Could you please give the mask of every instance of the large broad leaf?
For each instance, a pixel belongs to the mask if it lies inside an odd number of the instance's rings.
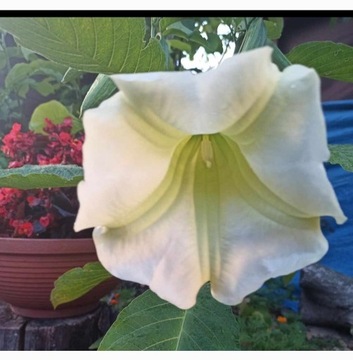
[[[347,171],[353,172],[353,145],[351,144],[346,144],[342,145],[329,145],[329,147],[331,154],[329,161],[332,164],[338,164],[344,169]]]
[[[98,261],[86,264],[83,268],[75,268],[68,271],[62,275],[55,281],[53,290],[52,290],[50,299],[54,307],[55,308],[60,305],[74,300],[79,298],[104,281],[112,277],[110,273],[108,273]]]
[[[116,86],[109,76],[103,74],[99,74],[90,88],[85,97],[82,103],[80,111],[80,116],[82,116],[83,112],[88,109],[98,107],[103,100],[107,99],[113,95],[118,90]]]
[[[37,133],[45,133],[43,129],[46,125],[45,120],[47,118],[51,120],[54,124],[58,124],[62,123],[65,118],[69,117],[73,119],[72,133],[75,133],[83,129],[82,122],[73,116],[64,105],[59,102],[55,100],[51,100],[51,101],[41,104],[35,109],[31,117],[29,124],[29,128],[33,131]]]
[[[51,60],[79,70],[97,73],[129,73],[155,71],[165,69],[167,64],[166,57],[157,39],[152,38],[146,46],[144,39],[146,31],[144,18],[125,18],[121,17],[111,18],[89,18],[85,17],[79,18],[55,18],[28,17],[24,18],[0,18],[0,27],[14,35],[19,43]]]
[[[197,304],[189,310],[182,310],[161,299],[151,291],[147,291],[129,304],[120,314],[102,341],[99,350],[235,350],[239,349],[238,337],[239,333],[239,327],[230,307],[219,303],[211,297],[208,284],[202,288],[199,294]]]
[[[0,169],[0,187],[16,188],[25,190],[28,189],[58,187],[71,187],[76,186],[83,178],[83,169],[76,165],[26,165],[22,167],[10,169]]]
[[[291,62],[304,65],[309,67],[313,67],[319,74],[320,76],[342,81],[353,82],[353,47],[343,44],[336,43],[329,41],[316,41],[312,42],[308,42],[300,45],[291,50],[287,55],[287,56]]]

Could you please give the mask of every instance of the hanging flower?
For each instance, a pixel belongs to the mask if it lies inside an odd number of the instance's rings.
[[[210,280],[213,297],[226,304],[236,305],[248,294],[258,289],[267,279],[290,273],[319,260],[327,250],[327,242],[320,229],[320,215],[334,216],[339,224],[346,221],[321,163],[329,158],[324,120],[320,105],[319,78],[313,70],[299,65],[293,65],[280,72],[271,61],[271,49],[266,47],[237,55],[221,64],[217,69],[197,75],[186,72],[168,72],[116,75],[112,76],[120,91],[95,109],[85,111],[84,122],[86,140],[83,149],[84,180],[78,187],[80,207],[75,226],[76,230],[94,227],[94,239],[100,262],[116,277],[149,285],[159,296],[181,308],[194,306],[198,289]]]

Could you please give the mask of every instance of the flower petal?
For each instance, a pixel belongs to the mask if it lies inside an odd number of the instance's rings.
[[[322,163],[329,159],[329,151],[327,145],[325,124],[319,96],[320,92],[319,79],[314,70],[298,65],[294,65],[285,69],[274,94],[260,115],[255,119],[242,120],[223,132],[237,143],[255,173],[268,188],[289,204],[309,215],[321,216],[326,215],[335,217],[338,223],[343,223],[346,219],[339,205]],[[247,127],[241,128],[237,125],[243,122],[248,123]]]
[[[264,47],[238,55],[226,60],[214,71],[194,75],[190,72],[166,72],[131,74],[113,75],[112,78],[120,89],[125,95],[133,108],[138,109],[148,123],[156,119],[161,119],[170,125],[188,134],[210,134],[219,132],[231,125],[243,116],[248,111],[256,111],[255,116],[261,109],[260,104],[265,104],[272,94],[280,75],[279,69],[271,62],[271,55],[272,51],[270,47]]]
[[[214,153],[214,160],[218,174],[213,175],[216,179],[212,189],[212,175],[195,181],[200,186],[202,181],[208,189],[208,204],[205,203],[205,197],[200,194],[199,199],[195,200],[197,213],[206,212],[204,226],[200,220],[197,227],[207,226],[207,234],[203,241],[208,243],[210,262],[210,277],[212,293],[216,299],[226,304],[232,305],[240,303],[244,297],[261,287],[264,282],[270,278],[291,273],[319,260],[327,252],[328,244],[321,231],[319,218],[315,216],[309,217],[305,213],[294,208],[278,197],[265,186],[251,169],[236,144],[220,136],[216,136],[212,138]],[[218,216],[214,213],[218,202]],[[214,224],[214,219],[218,219],[218,223]]]
[[[112,229],[106,228],[96,228],[93,235],[99,259],[109,272],[120,278],[147,284],[162,298],[181,308],[189,308],[195,304],[197,292],[205,282],[210,281],[214,297],[225,303],[235,305],[251,292],[257,290],[268,278],[286,274],[299,269],[321,258],[327,250],[327,243],[321,232],[318,217],[310,217],[285,203],[263,185],[249,167],[236,145],[220,135],[210,136],[214,156],[206,161],[199,136],[191,138],[184,147],[176,165],[179,169],[178,174],[183,180],[177,185],[178,196],[172,196],[173,202],[156,221],[148,227],[140,230],[139,223],[140,219],[124,227]],[[163,196],[170,198],[167,193],[175,188],[172,184]]]
[[[166,175],[170,165],[170,161],[177,145],[185,135],[175,129],[172,129],[166,124],[156,122],[152,125],[144,122],[126,102],[122,93],[118,93],[101,104],[99,108],[86,111],[84,115],[85,140],[83,151],[84,180],[78,186],[78,195],[80,202],[80,207],[75,225],[75,231],[96,226],[120,226],[131,220],[132,213],[137,209],[143,212],[143,203],[148,197],[160,184]]]
[[[181,308],[188,308],[194,305],[196,301],[196,296],[200,288],[208,279],[203,275],[200,265],[199,252],[194,214],[193,193],[193,184],[196,154],[195,141],[192,141],[191,147],[187,145],[184,154],[183,166],[177,165],[182,180],[178,187],[178,195],[173,203],[163,215],[151,225],[141,231],[137,219],[137,229],[135,223],[119,228],[107,228],[99,227],[94,230],[93,235],[98,257],[106,269],[115,276],[123,279],[146,284],[161,297]]]

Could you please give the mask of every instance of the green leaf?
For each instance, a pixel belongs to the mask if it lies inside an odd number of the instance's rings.
[[[31,87],[37,91],[40,94],[45,97],[46,97],[51,94],[54,94],[58,87],[58,84],[52,84],[50,78],[46,78],[41,81],[33,81],[33,83],[31,83]]]
[[[55,124],[60,124],[65,118],[70,117],[73,119],[73,123],[72,134],[82,130],[82,122],[74,117],[67,109],[66,107],[59,102],[55,100],[51,100],[38,106],[34,111],[30,120],[29,124],[29,128],[33,131],[37,133],[45,133],[43,129],[45,126],[45,119],[47,118],[51,120]]]
[[[80,118],[84,111],[88,109],[98,107],[103,100],[107,99],[117,92],[118,89],[114,83],[109,76],[103,74],[99,74],[91,86],[84,99],[81,106],[80,113]]]
[[[14,89],[18,88],[20,84],[27,81],[28,83],[28,78],[35,75],[45,75],[50,77],[56,80],[60,81],[62,77],[66,70],[66,67],[59,64],[56,64],[46,60],[41,59],[37,59],[29,63],[19,63],[13,66],[13,67],[7,75],[5,81],[5,86],[10,89]]]
[[[217,34],[213,33],[209,33],[207,34],[208,38],[208,48],[205,50],[212,53],[214,52],[218,52],[222,53],[223,51],[222,41],[221,40]]]
[[[183,20],[183,18],[181,17],[164,17],[159,20],[159,31],[164,35],[165,35],[164,32],[165,31],[169,28],[168,27],[177,22],[179,22]]]
[[[55,308],[61,304],[67,303],[81,297],[99,284],[112,277],[112,275],[104,269],[100,262],[92,262],[87,264],[82,268],[80,267],[69,270],[59,277],[54,283],[54,288],[51,292],[50,300]]]
[[[289,52],[287,56],[292,63],[302,64],[303,65],[314,68],[320,76],[337,80],[349,82],[353,82],[353,47],[344,44],[336,43],[329,41],[315,41],[302,44],[296,47]]]
[[[281,17],[271,17],[267,19],[269,20],[264,20],[264,24],[266,28],[268,38],[272,40],[276,40],[280,38],[281,37],[284,24],[283,18]]]
[[[20,168],[4,169],[0,169],[0,187],[16,188],[25,190],[30,189],[60,187],[75,187],[83,178],[83,168],[76,165],[26,165]]]
[[[342,145],[329,145],[329,147],[331,154],[329,161],[329,163],[334,164],[338,164],[345,170],[351,172],[353,172],[353,145],[351,144],[344,144]]]
[[[20,49],[24,58],[29,62],[34,60],[38,58],[38,55],[33,51],[24,47],[20,47]]]
[[[253,49],[261,47],[265,45],[267,41],[267,35],[266,28],[262,19],[263,18],[254,18],[251,22],[249,28],[246,32],[242,43],[239,52],[244,52]]]
[[[7,62],[7,56],[5,52],[0,50],[0,70],[4,68],[5,66],[6,68]]]
[[[24,57],[21,48],[17,46],[14,46],[10,47],[6,47],[6,50],[7,56],[9,59],[12,58],[23,59]]]
[[[165,37],[169,35],[172,35],[180,38],[186,40],[186,43],[181,43],[179,38],[173,39],[167,39],[173,47],[186,51],[187,46],[191,47],[190,42],[191,42],[200,46],[204,47],[207,53],[212,53],[217,51],[222,52],[223,49],[221,40],[217,34],[213,33],[207,33],[207,39],[202,36],[201,35],[198,29],[194,27],[194,22],[192,22],[192,27],[191,29],[184,24],[185,20],[173,21],[174,18],[169,18],[166,20],[170,21],[163,31],[163,36]],[[168,23],[165,20],[165,25],[162,21],[162,28]],[[175,40],[180,42],[173,42],[171,42]],[[190,53],[190,51],[187,52]]]
[[[191,51],[191,45],[187,42],[181,40],[175,39],[166,40],[168,41],[166,42],[172,47],[178,49],[182,51],[186,51],[188,53],[192,52]]]
[[[30,120],[29,125],[30,130],[39,133],[45,133],[43,129],[45,126],[45,119],[48,118],[55,124],[61,123],[64,119],[68,117],[72,117],[72,116],[65,106],[59,102],[55,100],[51,100],[51,101],[41,104],[35,109]]]
[[[29,90],[29,85],[28,80],[26,84],[26,82],[21,83],[18,88],[17,91],[19,97],[24,98],[26,97]]]
[[[178,35],[184,38],[186,38],[190,37],[193,33],[194,31],[185,26],[182,22],[183,21],[173,21],[167,26],[163,32],[163,35],[166,36],[172,34]]]
[[[24,18],[0,18],[0,27],[9,32],[17,38],[18,43],[38,53],[51,60],[82,71],[98,73],[128,73],[164,70],[167,65],[165,55],[157,39],[153,38],[146,45],[144,41],[146,27],[144,18],[123,17],[107,18],[96,17],[92,18],[84,17],[77,18],[31,17]]]
[[[69,82],[77,80],[82,74],[82,72],[78,70],[70,68],[69,67],[63,76],[63,77],[61,81],[63,83],[69,83]]]
[[[209,38],[210,39],[205,39],[198,31],[194,31],[192,35],[192,36],[189,37],[189,40],[205,48],[206,52],[208,53],[212,53],[216,51],[219,51],[219,45],[221,45],[222,44],[220,39],[219,39],[218,35],[214,34],[207,34]]]
[[[130,303],[120,314],[101,342],[99,350],[235,350],[239,349],[238,339],[239,335],[238,325],[230,307],[220,303],[211,297],[209,286],[205,285],[200,291],[196,305],[188,310],[182,310],[161,299],[151,291],[147,291]]]

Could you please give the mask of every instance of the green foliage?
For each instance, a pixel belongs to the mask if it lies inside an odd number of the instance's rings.
[[[247,317],[239,317],[240,329],[240,346],[241,350],[263,351],[266,350],[280,350],[284,351],[289,350],[319,350],[323,348],[315,342],[309,342],[306,337],[306,329],[303,323],[295,316],[289,317],[288,323],[282,324],[276,321],[274,317],[267,317],[259,312],[255,312]]]
[[[32,109],[38,104],[44,102],[54,97],[60,101],[73,115],[77,116],[80,104],[90,84],[90,80],[85,73],[74,71],[69,71],[66,66],[55,63],[41,58],[33,52],[25,48],[23,48],[13,43],[13,39],[11,35],[0,31],[0,119],[3,122],[2,131],[7,132],[11,127],[14,122],[22,122],[23,128],[27,128]]]
[[[117,88],[113,81],[111,80],[109,76],[103,74],[99,74],[89,90],[86,95],[82,103],[80,112],[81,116],[85,110],[92,108],[98,107],[101,102],[106,99],[110,97],[117,92]]]
[[[180,43],[188,44],[190,46],[190,50],[189,54],[192,58],[201,45],[205,49],[207,53],[219,52],[223,51],[221,39],[217,35],[214,31],[218,30],[211,25],[207,26],[207,20],[204,20],[206,23],[199,27],[195,26],[195,22],[191,19],[185,19],[173,22],[170,18],[167,26],[163,25],[164,29],[161,34],[166,37],[166,36],[171,35],[174,37],[174,43],[170,43],[176,45],[179,38]]]
[[[55,62],[86,72],[101,73],[140,72],[166,69],[167,62],[165,55],[157,39],[153,38],[145,45],[144,40],[146,31],[145,18],[126,18],[121,17],[113,18],[52,18],[28,17],[26,18],[0,18],[0,27],[14,35],[19,44],[32,50]]]
[[[0,47],[0,70],[4,69],[5,68],[7,64],[7,60],[5,52],[4,52],[2,47]]]
[[[59,102],[55,100],[51,100],[38,106],[34,111],[30,120],[29,125],[29,129],[37,133],[44,133],[45,119],[47,118],[51,120],[54,124],[58,124],[62,122],[65,118],[69,117],[73,119],[73,124],[72,133],[75,133],[79,131],[83,130],[82,122],[76,118],[68,111],[66,107]]]
[[[117,292],[118,296],[118,303],[114,306],[120,311],[128,305],[137,297],[147,290],[147,286],[145,286],[130,282],[123,282],[121,286],[119,288]]]
[[[338,164],[344,169],[347,171],[353,172],[353,145],[351,144],[345,144],[341,145],[329,145],[329,147],[331,154],[329,161],[332,164]]]
[[[47,96],[54,93],[60,86],[60,82],[67,69],[65,66],[57,64],[41,59],[37,59],[27,63],[19,63],[14,65],[8,73],[5,80],[5,86],[8,90],[17,92],[21,98],[25,98],[28,92],[30,87],[36,90],[40,95]],[[45,76],[39,79],[39,75]]]
[[[68,271],[62,275],[55,281],[53,290],[52,290],[50,299],[54,307],[55,308],[60,305],[74,300],[79,298],[104,281],[112,277],[110,273],[108,273],[98,261],[86,264],[83,268],[75,268]]]
[[[179,59],[186,55],[192,60],[197,51],[201,48],[208,54],[212,54],[217,52],[221,54],[223,53],[226,42],[222,36],[218,35],[218,27],[224,21],[220,18],[213,18],[205,17],[203,18],[163,18],[159,20],[159,31],[162,38],[161,42],[166,44],[167,51],[172,55],[174,61],[179,62]]]
[[[189,310],[182,310],[159,298],[149,290],[131,302],[119,315],[117,319],[105,336],[98,350],[238,350],[238,325],[229,307],[219,303],[211,297],[209,286],[205,286],[199,293],[197,304]]]
[[[337,341],[325,341],[315,338],[308,340],[306,327],[301,320],[299,314],[290,310],[285,308],[284,303],[289,300],[298,302],[294,285],[289,283],[285,276],[269,280],[261,289],[246,298],[243,303],[233,308],[239,325],[239,334],[240,350],[262,351],[267,350],[319,350],[340,348]]]
[[[56,187],[71,187],[76,186],[83,177],[83,172],[82,168],[76,165],[26,165],[20,168],[4,169],[0,169],[0,187],[5,187],[23,189],[23,190],[32,189]]]
[[[314,41],[301,44],[290,51],[287,56],[292,63],[302,64],[303,65],[314,68],[320,76],[332,79],[349,82],[353,82],[353,47],[344,44],[336,43],[329,41]]]
[[[174,24],[179,22],[181,23],[184,18],[182,17],[165,17],[158,19],[159,32],[163,34],[166,34],[168,30],[168,28]],[[194,24],[193,27],[191,28],[194,28]],[[190,31],[192,30],[187,30]]]
[[[334,340],[323,340],[315,338],[308,340],[306,327],[301,320],[299,314],[289,310],[283,310],[284,293],[292,298],[291,290],[287,287],[283,287],[282,278],[278,278],[269,282],[271,290],[266,294],[263,289],[249,296],[243,303],[235,309],[237,313],[237,318],[239,325],[239,335],[240,349],[253,351],[278,350],[286,351],[291,350],[325,350],[340,349],[340,344]]]
[[[7,38],[6,34],[0,31],[0,121],[16,119],[16,118],[21,116],[21,110],[22,101],[20,96],[12,91],[12,89],[7,89],[5,85],[5,80],[14,63],[24,59],[23,55],[20,48],[12,44]],[[9,124],[9,128],[12,126]],[[8,129],[2,129],[5,131]]]
[[[284,21],[282,17],[270,17],[266,20],[264,20],[264,24],[266,28],[267,32],[267,37],[272,40],[276,40],[280,38],[282,34],[284,23]]]
[[[251,21],[251,22],[244,36],[243,41],[240,47],[239,52],[243,52],[248,51],[255,48],[261,47],[265,45],[267,41],[267,35],[266,28],[262,19],[263,18],[256,18]]]

